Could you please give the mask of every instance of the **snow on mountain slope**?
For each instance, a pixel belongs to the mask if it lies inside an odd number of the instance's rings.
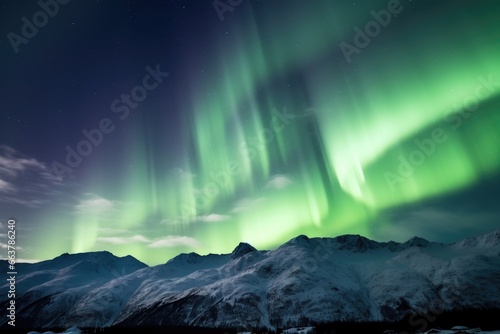
[[[500,331],[483,331],[479,328],[474,328],[470,329],[466,327],[462,326],[456,326],[448,330],[444,330],[432,329],[428,331],[424,332],[424,334],[500,334]]]
[[[194,253],[179,255],[161,266],[149,267],[131,262],[126,270],[114,264],[116,260],[110,253],[101,259],[83,258],[79,261],[66,261],[60,257],[28,268],[23,278],[18,314],[24,317],[23,322],[44,326],[85,326],[182,324],[204,326],[265,326],[270,328],[300,322],[304,317],[317,321],[352,320],[397,320],[408,314],[433,308],[450,309],[461,307],[500,308],[500,230],[480,237],[470,238],[451,245],[430,242],[416,237],[404,243],[379,243],[360,236],[346,235],[333,238],[310,238],[300,235],[272,251],[257,251],[251,245],[240,243],[231,254],[201,256]],[[125,274],[113,276],[113,270]]]
[[[300,235],[276,250],[265,253],[250,253],[240,258],[239,262],[229,262],[218,270],[230,274],[221,278],[215,271],[200,271],[172,283],[163,282],[162,294],[142,296],[148,302],[138,307],[136,303],[128,304],[116,322],[151,324],[161,322],[183,323],[195,325],[239,325],[244,318],[248,325],[273,327],[283,323],[297,321],[303,315],[315,320],[365,320],[398,319],[407,312],[429,308],[430,303],[437,301],[449,308],[460,305],[448,291],[458,291],[454,280],[439,287],[443,292],[444,301],[435,286],[440,276],[435,272],[444,267],[442,260],[433,254],[450,247],[427,242],[422,239],[413,239],[406,243],[398,245],[397,250],[389,249],[388,244],[380,244],[358,236],[344,236],[332,239],[310,239]],[[491,295],[492,291],[485,292],[482,299],[473,298],[474,293],[484,290],[476,280],[482,269],[474,273],[469,273],[457,263],[452,261],[449,267],[457,281],[463,280],[462,276],[469,276],[464,285],[470,284],[471,298],[462,304],[468,305],[473,301],[476,305],[500,306]],[[495,279],[498,272],[498,258],[490,263],[488,277]],[[499,293],[500,283],[497,278],[493,285],[493,293]],[[180,283],[186,284],[185,289],[178,293],[175,286]],[[412,263],[408,258],[415,259]]]
[[[96,322],[106,327],[112,324],[126,305],[130,304],[139,307],[146,306],[151,300],[161,298],[160,292],[165,284],[174,282],[178,285],[177,292],[187,287],[182,285],[185,277],[194,272],[199,272],[212,268],[216,268],[231,260],[231,254],[221,255],[210,254],[203,256],[193,253],[188,254],[181,254],[162,265],[142,268],[128,275],[120,277],[92,290],[74,306],[74,310],[62,316],[61,321],[71,324],[76,324],[80,326],[94,326]],[[199,282],[195,284],[203,284]]]
[[[467,238],[461,241],[454,244],[455,248],[483,248],[492,247],[500,245],[500,229],[491,233],[485,235],[472,237]]]
[[[43,312],[45,319],[41,321],[35,321],[34,325],[47,326],[66,312],[93,289],[105,283],[113,280],[121,276],[126,275],[147,266],[129,255],[120,259],[108,252],[94,252],[69,255],[64,254],[52,260],[31,264],[24,264],[21,269],[17,264],[18,272],[16,286],[16,304],[18,308],[18,320],[28,319],[31,324],[33,315]],[[6,301],[8,287],[6,284],[0,287],[1,298],[0,303],[3,307]]]

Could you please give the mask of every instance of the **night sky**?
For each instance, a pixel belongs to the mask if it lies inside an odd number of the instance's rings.
[[[182,252],[228,253],[242,240],[260,249],[270,249],[302,233],[310,237],[358,234],[380,241],[404,241],[415,235],[442,242],[453,242],[468,236],[490,232],[500,227],[500,3],[496,1],[442,1],[406,0],[396,1],[214,0],[85,1],[69,0],[0,1],[0,252],[0,258],[7,258],[7,219],[16,218],[18,260],[46,260],[60,254],[104,250],[120,256],[129,254],[150,265],[161,263]]]

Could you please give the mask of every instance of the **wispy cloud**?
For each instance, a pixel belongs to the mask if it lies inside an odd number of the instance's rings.
[[[137,206],[137,203],[131,202],[124,202],[122,201],[109,199],[94,193],[83,193],[77,201],[77,203],[73,205],[73,213],[80,216],[86,216],[99,217],[105,219],[109,222],[120,224],[118,220],[119,215],[117,214],[123,212],[126,208],[130,209],[135,206]],[[109,225],[106,227],[116,230],[114,226],[118,229],[120,225]]]
[[[20,258],[16,258],[16,263],[36,263],[41,261],[42,260],[30,259]],[[0,260],[7,260],[7,257],[3,256],[0,256]]]
[[[0,233],[0,249],[7,249],[8,247],[8,234],[6,233]],[[3,222],[0,221],[0,231],[5,232],[3,231],[8,231],[8,230]],[[16,250],[22,250],[23,248],[18,245],[16,245]],[[5,254],[0,254],[0,256],[2,256],[7,254],[7,252],[3,253]]]
[[[11,193],[16,191],[13,185],[12,184],[1,179],[0,180],[0,192],[7,192]]]
[[[131,244],[142,245],[149,248],[163,248],[186,247],[196,248],[201,246],[201,242],[194,238],[180,235],[170,235],[157,238],[153,238],[140,234],[131,234],[118,229],[117,231],[119,235],[110,235],[114,229],[105,229],[102,236],[97,237],[97,242],[110,245],[127,245]]]
[[[231,211],[235,213],[243,212],[249,210],[253,209],[266,200],[263,196],[259,198],[246,198],[239,200],[235,206]]]
[[[280,189],[286,188],[288,186],[293,182],[290,178],[284,175],[280,174],[275,174],[277,175],[273,175],[266,185],[267,188]]]
[[[206,223],[215,222],[220,222],[229,220],[231,217],[227,215],[223,215],[215,213],[212,213],[210,214],[197,217],[197,220],[201,222],[208,222]]]
[[[50,196],[57,193],[59,188],[62,184],[62,179],[54,176],[51,172],[48,165],[32,157],[28,157],[20,153],[8,146],[0,145],[0,202],[12,204],[16,204],[29,207],[38,207],[47,202]]]
[[[171,172],[172,176],[177,180],[183,180],[181,181],[188,180],[189,180],[195,177],[196,175],[190,172],[180,168],[174,168]]]
[[[45,163],[41,162],[34,158],[29,158],[24,156],[10,147],[4,145],[0,145],[0,175],[4,175],[12,177],[17,177],[20,173],[35,172],[43,179],[55,183],[60,183],[61,179],[56,177],[50,172],[50,168]]]
[[[101,234],[108,235],[112,235],[114,236],[119,235],[123,235],[130,234],[130,231],[126,229],[116,228],[103,227],[99,227],[98,230],[98,232],[101,236]]]
[[[8,248],[8,244],[0,241],[0,249],[6,249]],[[16,251],[19,251],[24,249],[23,247],[17,246],[16,247]]]
[[[75,211],[78,213],[92,213],[97,214],[110,213],[116,210],[118,205],[120,202],[109,200],[98,195],[90,193],[85,193],[78,203],[75,207]]]
[[[140,235],[135,235],[128,237],[124,236],[120,237],[98,237],[97,240],[99,242],[117,245],[123,244],[140,243],[150,243],[151,241],[150,239],[144,236]]]
[[[191,237],[183,236],[167,236],[156,240],[151,243],[148,247],[153,248],[169,248],[182,246],[186,246],[194,248],[200,247],[201,243],[196,239]]]
[[[166,225],[172,225],[177,224],[180,220],[175,219],[171,218],[165,218],[160,220],[159,224]]]

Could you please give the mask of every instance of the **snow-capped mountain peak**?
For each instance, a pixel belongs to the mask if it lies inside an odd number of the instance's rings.
[[[466,239],[451,245],[432,242],[416,237],[402,243],[380,243],[358,235],[346,235],[333,238],[311,238],[299,236],[270,251],[258,251],[249,244],[241,243],[229,254],[182,254],[161,265],[149,267],[130,257],[118,258],[108,252],[64,254],[52,260],[23,265],[23,274],[16,283],[17,321],[39,327],[135,325],[191,325],[213,327],[221,326],[234,327],[242,326],[275,328],[288,324],[295,324],[305,317],[312,321],[395,321],[414,313],[425,313],[431,305],[438,304],[448,310],[456,308],[500,308],[500,230],[486,235]],[[0,307],[6,307],[8,286],[5,282],[0,288]]]
[[[254,247],[247,243],[241,242],[240,242],[238,246],[232,251],[231,255],[231,259],[236,259],[248,253],[252,252],[257,251]]]
[[[355,251],[364,252],[370,249],[374,249],[380,246],[379,242],[374,241],[359,235],[342,235],[333,239],[339,244],[339,249],[346,250],[351,250]]]
[[[403,242],[403,246],[408,247],[425,247],[431,243],[427,240],[426,239],[415,236],[414,236],[404,243]]]

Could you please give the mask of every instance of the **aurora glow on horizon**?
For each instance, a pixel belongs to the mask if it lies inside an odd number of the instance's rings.
[[[242,240],[260,249],[273,248],[301,233],[311,237],[355,233],[374,239],[403,241],[417,234],[435,241],[450,242],[466,236],[500,228],[500,117],[499,2],[463,3],[410,0],[349,2],[324,0],[311,3],[296,0],[283,3],[279,1],[246,1],[226,12],[222,23],[210,2],[164,1],[128,3],[69,3],[16,55],[5,38],[2,55],[9,65],[0,97],[3,105],[0,156],[0,221],[4,230],[7,218],[16,217],[21,258],[39,260],[51,258],[65,252],[84,252],[104,249],[121,256],[129,254],[148,264],[162,263],[181,252],[228,253]],[[77,144],[86,138],[81,131],[96,129],[104,118],[110,118],[114,127],[70,173],[54,170],[54,161],[65,166],[66,145],[77,151]],[[114,100],[134,89],[155,65],[169,74],[126,114],[110,107]],[[377,31],[369,31],[369,41],[346,59],[341,43],[356,46],[357,27],[364,31],[367,24],[392,5],[399,12]],[[2,32],[20,32],[23,18],[39,10],[35,2],[3,10]],[[104,32],[84,18],[93,16],[110,25]],[[66,54],[55,50],[64,43]]]

